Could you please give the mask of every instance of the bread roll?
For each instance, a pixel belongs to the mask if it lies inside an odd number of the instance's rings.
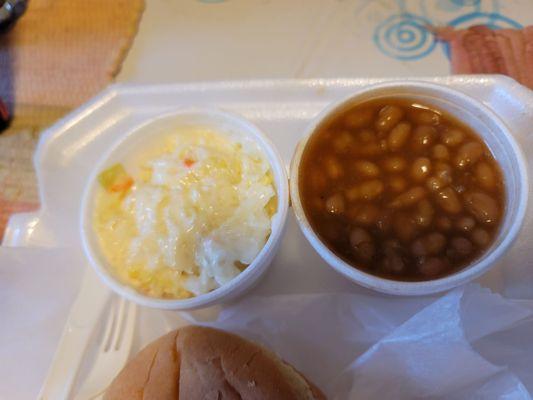
[[[189,326],[169,333],[151,343],[132,359],[113,381],[104,396],[105,400],[262,400],[270,399],[281,400],[326,400],[321,391],[291,366],[280,359],[274,353],[259,345],[230,333],[210,328],[195,326]]]

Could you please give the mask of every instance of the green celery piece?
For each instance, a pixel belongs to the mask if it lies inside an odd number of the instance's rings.
[[[123,165],[118,163],[108,168],[101,172],[98,176],[98,182],[105,188],[103,189],[109,190],[114,184],[118,183],[128,177],[128,175]]]

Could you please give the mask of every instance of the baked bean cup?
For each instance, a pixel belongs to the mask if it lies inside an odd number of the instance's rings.
[[[298,145],[291,164],[290,185],[293,208],[302,232],[325,261],[345,277],[364,286],[386,293],[408,295],[421,295],[446,290],[475,278],[492,266],[509,248],[519,232],[527,203],[528,183],[523,155],[506,126],[495,114],[478,101],[447,87],[424,82],[387,82],[370,87],[327,108],[308,126],[305,137]]]

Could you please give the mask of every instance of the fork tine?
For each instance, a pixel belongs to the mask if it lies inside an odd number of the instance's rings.
[[[135,334],[137,305],[121,298],[114,297],[106,323],[106,325],[103,329],[107,335],[105,337],[109,342],[106,347],[101,347],[96,355],[92,366],[75,398],[76,400],[99,399],[101,395],[114,377],[124,365],[129,357]]]
[[[117,306],[116,299],[112,297],[111,302],[111,308],[108,317],[105,322],[106,325],[104,329],[105,329],[104,333],[102,337],[102,344],[101,349],[105,352],[109,348],[114,326],[116,325],[115,321],[117,317]]]
[[[124,298],[120,298],[116,320],[115,327],[112,339],[110,343],[109,349],[118,349],[119,347],[121,337],[122,337],[124,321],[126,314],[125,309],[128,305],[128,302]]]

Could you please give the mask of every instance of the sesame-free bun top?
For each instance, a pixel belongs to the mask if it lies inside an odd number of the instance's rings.
[[[130,361],[113,381],[104,396],[104,400],[223,400],[264,400],[268,399],[285,400],[326,400],[322,392],[295,369],[266,348],[234,334],[211,328],[195,326],[189,326],[164,335],[147,346]]]

